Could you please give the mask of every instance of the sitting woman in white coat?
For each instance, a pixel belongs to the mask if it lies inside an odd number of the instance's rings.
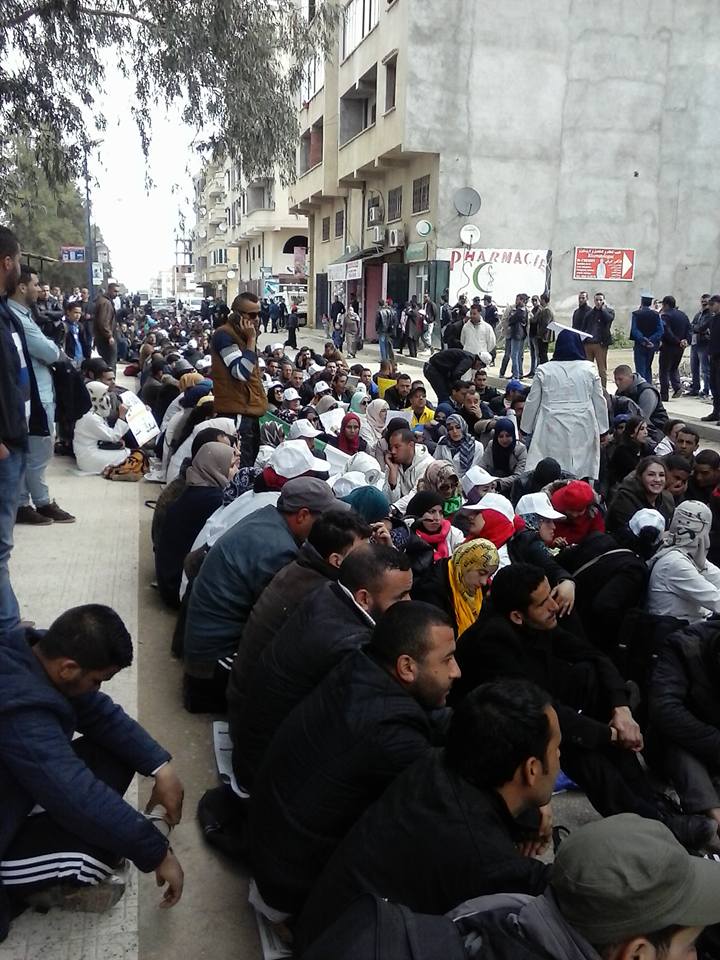
[[[128,409],[121,404],[118,411],[118,418],[114,427],[110,427],[107,420],[114,409],[108,386],[98,381],[91,381],[86,384],[92,403],[92,409],[85,414],[75,424],[73,446],[78,468],[84,474],[101,474],[106,467],[118,465],[126,459],[129,452],[123,439],[129,428],[124,419]]]
[[[447,417],[445,424],[447,434],[438,441],[434,453],[435,459],[449,461],[454,467],[458,476],[461,480],[470,468],[480,463],[483,457],[484,451],[483,443],[474,439],[470,433],[467,423],[458,413]]]
[[[558,461],[563,469],[580,479],[598,480],[600,461],[600,437],[608,432],[608,411],[599,376],[593,363],[586,359],[580,335],[575,331],[566,328],[558,336],[555,351],[551,360],[538,366],[532,386],[526,400],[520,426],[522,433],[532,436],[526,468],[530,472],[542,460],[549,457]]]

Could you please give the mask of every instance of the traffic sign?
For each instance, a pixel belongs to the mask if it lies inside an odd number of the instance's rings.
[[[61,246],[60,251],[60,258],[62,262],[69,263],[85,263],[85,246]]]
[[[630,281],[634,280],[635,250],[631,248],[611,248],[575,247],[573,279],[578,280],[617,281]]]

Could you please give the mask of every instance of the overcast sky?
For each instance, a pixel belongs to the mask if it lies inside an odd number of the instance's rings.
[[[193,130],[183,124],[176,109],[169,113],[161,107],[154,108],[151,150],[147,168],[136,126],[130,111],[132,99],[131,90],[119,74],[112,74],[107,81],[107,129],[102,135],[103,141],[90,165],[90,173],[98,181],[92,188],[91,201],[94,221],[98,224],[110,249],[114,278],[131,289],[147,289],[151,277],[174,264],[174,235],[178,225],[178,208],[186,207],[186,232],[193,226],[193,216],[188,203],[192,190],[191,172],[200,168],[201,159],[192,149]],[[155,185],[147,192],[145,186],[146,168],[150,173]]]

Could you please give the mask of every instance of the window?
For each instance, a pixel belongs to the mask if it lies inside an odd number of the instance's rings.
[[[330,237],[330,216],[322,218],[322,229],[321,238],[323,242],[329,241]]]
[[[308,61],[303,73],[300,95],[303,104],[308,103],[324,85],[324,61],[320,54]]]
[[[335,215],[335,236],[336,238],[344,236],[344,210],[338,210]]]
[[[401,219],[402,215],[402,186],[399,186],[388,191],[388,222]]]
[[[228,250],[223,248],[212,249],[211,256],[211,262],[213,266],[223,265],[228,263]]]
[[[249,247],[246,247],[246,263],[249,263]]]
[[[345,144],[370,126],[376,122],[377,96],[377,63],[372,68],[347,90],[340,100],[340,112],[339,141],[340,145]]]
[[[422,300],[423,294],[429,290],[429,264],[427,262],[416,265],[415,274],[414,292],[419,300]]]
[[[396,106],[396,85],[397,63],[397,55],[385,64],[385,77],[386,81],[385,88],[385,112],[387,112]]]
[[[430,205],[430,176],[426,175],[413,181],[413,199],[412,210],[413,214],[419,213],[428,210]]]
[[[345,9],[343,20],[341,44],[341,57],[343,61],[355,49],[377,24],[379,11],[379,0],[350,0]]]

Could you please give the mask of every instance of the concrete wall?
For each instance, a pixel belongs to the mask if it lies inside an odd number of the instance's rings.
[[[600,5],[584,0],[457,0],[435,5],[424,0],[400,0],[413,8],[408,20],[405,150],[437,151],[440,155],[439,200],[435,214],[437,246],[457,246],[462,218],[455,216],[451,198],[457,187],[474,186],[484,199],[480,213],[471,219],[482,229],[481,246],[553,249],[552,296],[558,314],[568,315],[578,291],[589,284],[572,280],[573,248],[577,245],[632,247],[637,250],[635,281],[598,284],[625,323],[645,287],[658,296],[672,292],[686,311],[693,312],[699,293],[720,288],[720,167],[717,160],[720,143],[720,79],[714,62],[720,25],[717,0],[610,0]]]

